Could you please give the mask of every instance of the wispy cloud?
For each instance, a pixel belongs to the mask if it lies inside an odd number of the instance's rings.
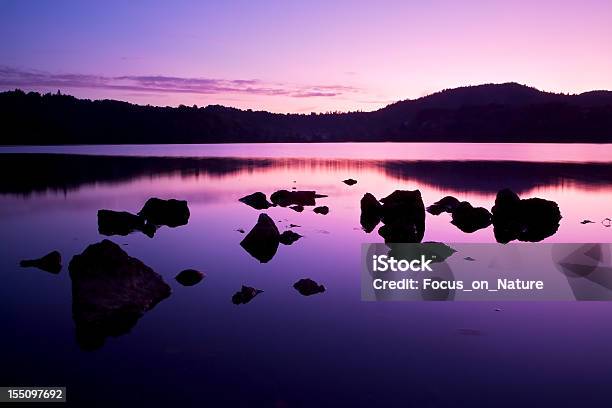
[[[42,87],[103,89],[148,93],[179,93],[208,95],[213,94],[243,94],[273,96],[282,96],[298,98],[327,97],[332,97],[359,92],[358,88],[341,85],[297,85],[281,83],[270,83],[256,79],[226,79],[181,77],[157,75],[146,75],[106,76],[82,74],[57,74],[41,71],[19,69],[0,65],[0,87],[12,87],[33,88]]]

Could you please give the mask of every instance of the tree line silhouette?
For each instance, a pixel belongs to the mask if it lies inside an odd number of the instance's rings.
[[[359,112],[312,114],[279,114],[262,111],[244,110],[217,105],[168,107],[146,106],[111,100],[89,100],[61,94],[42,94],[17,90],[0,93],[0,122],[3,130],[0,143],[5,145],[50,144],[134,144],[191,143],[278,142],[414,141],[428,142],[612,142],[612,91],[595,91],[572,95],[550,93],[514,83],[472,86],[446,90],[419,99],[400,101],[373,112]]]

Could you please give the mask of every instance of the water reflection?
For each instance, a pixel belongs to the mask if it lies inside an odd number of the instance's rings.
[[[465,302],[443,305],[423,302],[371,303],[359,301],[361,243],[383,243],[383,237],[360,229],[360,200],[368,191],[376,201],[396,190],[420,190],[424,207],[449,194],[476,207],[491,209],[498,190],[508,185],[524,199],[538,197],[557,202],[563,215],[558,231],[544,242],[610,242],[612,229],[603,227],[601,220],[611,217],[612,175],[610,164],[534,163],[534,155],[523,162],[461,162],[459,154],[444,161],[366,160],[352,159],[121,157],[31,155],[0,156],[0,264],[3,275],[1,295],[6,335],[0,341],[7,353],[0,378],[4,383],[45,384],[52,378],[94,396],[99,383],[81,378],[81,372],[95,372],[129,392],[148,393],[170,386],[166,379],[189,371],[199,386],[188,388],[182,380],[171,391],[178,395],[189,389],[206,391],[190,394],[188,399],[215,406],[240,405],[227,396],[235,396],[247,406],[251,395],[270,395],[314,381],[328,386],[321,395],[337,395],[339,378],[350,386],[342,397],[350,403],[364,402],[349,392],[357,386],[374,392],[369,405],[385,405],[389,387],[400,389],[408,381],[420,390],[439,377],[442,395],[458,395],[464,390],[452,389],[469,370],[474,379],[482,380],[481,373],[508,372],[513,367],[533,385],[545,370],[559,385],[569,378],[565,373],[589,370],[592,378],[609,379],[609,365],[599,356],[609,348],[612,330],[604,324],[610,313],[608,304],[504,304]],[[116,316],[97,325],[85,323],[89,304],[71,301],[72,289],[83,294],[66,272],[56,275],[20,269],[18,260],[35,258],[57,249],[67,260],[105,238],[98,232],[97,213],[101,208],[136,215],[150,197],[187,200],[190,214],[187,226],[159,229],[152,240],[140,233],[112,236],[120,248],[158,273],[174,292],[150,311]],[[460,251],[449,258],[454,268],[437,277],[458,276],[464,270],[482,269],[481,279],[491,274],[486,253],[463,252],[453,243],[496,242],[492,226],[467,234],[451,224],[451,213],[426,214],[423,241],[449,242]],[[293,191],[315,191],[329,197],[315,200],[331,209],[327,216],[317,215],[308,206],[302,213],[281,205],[258,210],[238,200],[260,190],[268,200],[274,191]],[[264,264],[239,245],[264,212],[278,229],[278,245],[273,256]],[[187,268],[206,272],[206,279],[188,288],[174,278]],[[583,277],[567,278],[555,270],[560,285],[571,294],[568,282],[603,286]],[[419,293],[419,299],[456,298],[461,294],[451,292]],[[305,297],[294,285],[304,278],[308,294],[324,286],[325,292]],[[75,321],[80,345],[89,349],[104,346],[97,353],[82,353],[74,344]],[[478,338],[457,337],[461,327],[487,334]],[[460,374],[439,376],[439,366],[461,367]],[[338,368],[354,365],[356,355],[363,357],[355,375]],[[377,389],[364,371],[387,380]],[[226,384],[235,384],[236,373],[247,379],[240,390]],[[146,387],[133,391],[132,378],[140,378]],[[319,370],[333,354],[338,364]],[[489,386],[507,387],[497,377]],[[538,366],[525,374],[525,362]],[[573,353],[578,349],[596,350],[591,354]],[[358,181],[351,187],[342,181],[351,178]],[[531,278],[537,268],[525,271],[525,278]],[[500,357],[489,360],[483,350]],[[298,353],[294,350],[313,350],[317,353]],[[326,405],[324,400],[313,402],[309,405]],[[125,292],[126,300],[139,297]],[[299,381],[285,373],[295,372]],[[606,277],[591,273],[594,280]],[[587,218],[595,223],[580,224]]]
[[[294,171],[331,172],[351,174],[364,171],[379,173],[398,181],[413,181],[423,185],[435,186],[456,192],[477,192],[493,194],[505,186],[520,194],[538,187],[574,185],[586,189],[602,187],[612,184],[612,163],[571,163],[520,161],[420,161],[333,159],[301,159],[279,158],[274,159],[151,157],[123,156],[92,156],[53,154],[3,154],[0,163],[0,193],[27,195],[37,192],[67,192],[98,183],[119,183],[143,177],[178,176],[183,178],[205,176],[220,178],[282,169]]]

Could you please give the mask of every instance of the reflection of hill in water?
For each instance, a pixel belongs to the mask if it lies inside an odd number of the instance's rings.
[[[410,178],[426,184],[434,185],[460,192],[469,192],[474,191],[495,194],[500,188],[509,188],[520,194],[536,187],[557,186],[568,184],[576,185],[587,189],[601,187],[612,183],[612,163],[558,163],[503,161],[442,161],[438,162],[426,161],[409,162],[395,161],[388,161],[380,164],[387,174],[400,179]]]
[[[49,154],[2,154],[0,162],[0,193],[27,195],[35,192],[76,190],[82,186],[97,183],[119,183],[143,177],[166,176],[164,175],[223,177],[245,172],[249,173],[274,169],[308,169],[331,172],[344,172],[370,170],[382,173],[398,181],[407,180],[460,192],[496,193],[500,188],[508,187],[520,193],[538,187],[571,184],[586,188],[595,188],[612,184],[612,163],[549,163],[502,161],[370,161],[347,159],[287,159],[199,158],[108,156]]]

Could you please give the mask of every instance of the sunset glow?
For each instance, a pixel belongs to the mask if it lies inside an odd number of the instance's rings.
[[[445,88],[484,83],[518,82],[548,91],[574,93],[597,89],[612,89],[612,24],[612,3],[603,0],[567,1],[435,1],[421,2],[343,2],[198,2],[148,3],[145,10],[139,3],[27,2],[5,1],[0,4],[0,89],[57,91],[91,99],[110,98],[151,105],[204,105],[215,104],[280,112],[375,110],[397,100],[419,97]]]

